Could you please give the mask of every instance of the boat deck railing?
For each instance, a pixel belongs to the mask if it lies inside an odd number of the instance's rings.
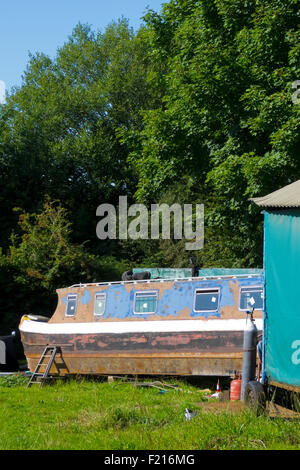
[[[117,281],[113,281],[107,282],[107,281],[92,283],[81,283],[72,285],[67,288],[72,288],[94,286],[100,286],[121,285],[138,284],[153,283],[162,282],[160,283],[171,282],[180,282],[195,281],[216,280],[221,279],[219,280],[228,279],[243,279],[251,278],[260,277],[264,274],[257,273],[253,274],[242,274],[230,275],[208,276],[195,277],[175,278],[161,278],[145,279],[137,280]]]

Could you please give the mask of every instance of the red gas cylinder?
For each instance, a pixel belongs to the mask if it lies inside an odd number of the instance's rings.
[[[230,390],[230,399],[231,401],[240,400],[241,392],[241,379],[239,374],[239,377],[236,379],[231,381]]]

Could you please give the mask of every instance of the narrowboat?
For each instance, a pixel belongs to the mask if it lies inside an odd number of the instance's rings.
[[[30,371],[34,371],[44,349],[47,345],[60,347],[69,374],[108,375],[160,375],[233,376],[242,369],[243,334],[246,324],[247,310],[254,309],[257,329],[261,330],[262,326],[264,289],[263,272],[259,270],[238,271],[224,270],[220,272],[200,270],[197,277],[155,278],[151,275],[141,279],[134,276],[128,280],[75,285],[57,290],[58,300],[56,309],[51,319],[24,314],[20,322],[19,328],[24,349]]]

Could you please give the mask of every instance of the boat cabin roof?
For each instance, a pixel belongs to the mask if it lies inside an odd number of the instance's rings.
[[[117,285],[140,284],[144,284],[172,282],[197,281],[215,280],[234,279],[244,279],[261,278],[262,273],[256,273],[254,274],[243,274],[207,276],[189,277],[170,278],[160,279],[161,278],[153,279],[132,280],[124,281],[106,281],[94,283],[81,283],[72,285],[67,288],[85,288],[91,286],[104,286]]]

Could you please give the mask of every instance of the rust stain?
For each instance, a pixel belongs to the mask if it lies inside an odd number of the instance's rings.
[[[147,343],[147,339],[143,336],[138,336],[140,337],[134,337],[133,340],[134,343],[143,344]]]
[[[230,280],[229,282],[229,286],[230,292],[232,292],[234,299],[234,305],[232,306],[225,306],[221,307],[221,310],[220,310],[222,318],[227,319],[231,318],[236,319],[244,318],[245,316],[244,312],[239,311],[237,307],[238,306],[239,294],[239,285],[237,281],[235,280]]]
[[[171,282],[165,282],[163,283],[159,283],[156,288],[159,289],[159,300],[161,299],[165,292],[166,291],[170,290],[170,289],[173,285],[173,283]],[[176,283],[174,283],[175,289],[176,287]]]
[[[92,358],[83,356],[77,357],[64,355],[64,360],[67,367],[71,374],[106,374],[110,375],[119,374],[141,374],[146,375],[150,374],[161,375],[213,375],[230,375],[237,370],[241,370],[241,358],[188,358],[173,358],[165,357],[161,358],[121,357],[113,357],[109,356]],[[28,363],[30,370],[34,370],[39,360],[39,356],[35,358],[28,356]]]
[[[95,343],[95,339],[89,335],[79,335],[70,339],[69,342],[71,344],[79,344],[83,346],[89,344],[93,344]]]
[[[209,353],[199,352],[195,353],[191,352],[175,353],[168,353],[166,356],[166,353],[133,353],[135,354],[129,353],[114,352],[113,354],[110,352],[104,352],[100,351],[96,353],[88,352],[83,350],[83,351],[70,352],[66,351],[63,352],[64,357],[74,358],[79,360],[92,358],[91,359],[108,357],[119,358],[137,358],[150,359],[154,358],[169,359],[167,358],[176,359],[184,359],[186,360],[190,358],[197,359],[238,359],[242,359],[242,352],[228,353]],[[27,357],[33,359],[39,359],[41,355],[40,353],[27,353]]]
[[[299,393],[300,391],[300,386],[295,386],[279,382],[272,381],[271,380],[270,385],[280,388],[281,388],[294,392]]]
[[[239,298],[240,294],[239,290],[240,290],[239,284],[237,280],[230,280],[229,283],[229,287],[231,292],[232,292],[234,299],[234,305],[232,306],[225,306],[221,307],[220,311],[222,319],[244,319],[245,317],[245,311],[240,311],[239,308]],[[257,310],[256,312],[255,310],[255,318],[261,318],[263,317],[263,313],[261,310]]]
[[[189,318],[191,312],[189,308],[187,306],[182,310],[178,310],[178,312],[181,316],[182,314],[182,318],[187,317],[185,318]]]
[[[177,336],[171,336],[163,337],[157,336],[151,343],[151,345],[167,345],[176,346],[179,344],[185,344],[185,345],[190,343],[191,339],[189,336],[183,335],[178,334]]]

